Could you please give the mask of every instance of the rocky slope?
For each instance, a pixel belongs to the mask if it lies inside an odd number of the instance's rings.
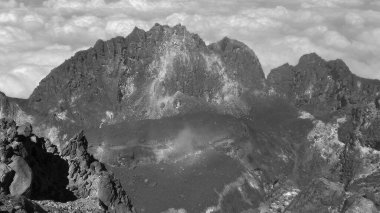
[[[105,170],[104,165],[92,157],[87,151],[87,141],[82,132],[69,141],[62,149],[61,153],[58,152],[58,148],[47,139],[39,137],[33,134],[32,126],[28,123],[18,126],[13,120],[2,118],[0,122],[0,177],[1,201],[0,208],[2,212],[71,212],[75,210],[78,212],[132,212],[132,206],[125,192],[121,186],[119,181],[115,179],[113,175]]]

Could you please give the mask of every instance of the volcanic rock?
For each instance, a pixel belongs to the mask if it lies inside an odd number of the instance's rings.
[[[102,176],[99,182],[99,188],[98,195],[102,205],[106,206],[106,207],[111,209],[115,209],[115,212],[127,212],[128,210],[128,201],[126,196],[119,181],[115,179],[113,175],[107,174]]]
[[[132,206],[130,201],[118,180],[111,174],[105,171],[103,164],[93,158],[87,151],[88,143],[83,131],[81,131],[66,144],[62,149],[61,156],[66,159],[69,165],[69,169],[68,173],[69,183],[68,188],[73,192],[76,197],[98,196],[101,206],[105,208],[108,211],[121,213],[124,212],[132,212]]]
[[[87,141],[82,131],[73,138],[62,149],[62,156],[59,156],[57,147],[51,143],[48,139],[40,138],[32,133],[32,127],[29,123],[24,125],[17,127],[18,134],[8,135],[9,137],[2,139],[1,154],[2,163],[0,163],[0,175],[1,199],[5,199],[9,203],[13,202],[11,196],[19,197],[20,204],[11,207],[0,204],[0,209],[7,209],[12,208],[20,212],[25,211],[30,212],[61,211],[60,204],[56,204],[40,202],[48,207],[43,206],[37,210],[31,210],[39,207],[37,204],[21,196],[27,196],[32,199],[46,199],[63,202],[68,202],[72,205],[64,205],[62,208],[70,211],[77,208],[73,206],[82,206],[79,212],[89,209],[93,212],[100,212],[103,207],[106,211],[113,212],[132,212],[132,206],[125,192],[118,181],[110,173],[106,171],[104,166],[90,155],[87,151]],[[1,126],[0,131],[3,135],[10,129],[16,129],[14,121],[1,119]],[[76,202],[77,199],[97,200],[100,205],[96,205],[88,208],[82,205],[87,202]],[[113,196],[105,199],[104,192],[111,189]],[[110,184],[113,188],[107,188]]]
[[[42,80],[29,99],[29,106],[45,118],[45,122],[55,120],[51,123],[73,121],[77,125],[84,127],[96,127],[128,119],[158,118],[195,111],[202,111],[215,110],[226,113],[247,113],[244,103],[241,99],[243,94],[262,89],[264,85],[265,76],[258,60],[254,52],[244,44],[233,39],[225,38],[219,42],[206,46],[204,42],[198,35],[188,32],[184,26],[178,25],[171,27],[157,24],[146,32],[136,27],[127,37],[117,37],[107,41],[100,40],[90,49],[79,52],[52,71],[46,78]]]
[[[13,120],[9,118],[5,117],[3,118],[1,118],[0,121],[0,127],[2,130],[6,130],[12,127],[16,127],[16,122]]]
[[[15,170],[15,175],[13,180],[9,188],[10,194],[13,196],[28,195],[30,192],[32,184],[32,180],[33,174],[31,169],[27,163],[22,157],[18,156],[14,156],[13,158],[12,156],[12,161],[9,165],[10,169],[11,167],[14,172]]]
[[[342,60],[338,60],[326,61],[316,54],[312,53],[301,57],[298,64],[294,66],[287,64],[272,70],[267,77],[268,88],[271,92],[289,99],[298,106],[313,112],[314,114],[319,115],[329,113],[338,110],[345,109],[349,106],[356,106],[365,103],[370,103],[374,102],[378,92],[380,91],[380,81],[361,78],[353,74]]]
[[[29,137],[31,135],[32,131],[32,127],[30,123],[26,123],[22,125],[17,128],[17,134],[25,137]]]
[[[30,200],[27,198],[23,196],[19,196],[15,197],[7,195],[2,195],[1,193],[0,198],[0,212],[24,213],[30,213],[28,212],[39,213],[44,213],[48,212],[46,211],[39,205],[35,202]]]
[[[344,189],[342,184],[332,182],[326,179],[320,178],[322,179],[317,179],[312,182],[309,187],[301,191],[299,195],[295,197],[286,210],[290,212],[295,212],[293,213],[301,212],[299,213],[308,212],[329,212],[334,209],[338,210],[341,204],[344,200]]]

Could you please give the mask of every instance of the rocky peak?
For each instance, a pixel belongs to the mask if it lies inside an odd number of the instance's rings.
[[[189,46],[196,47],[201,47],[201,46],[205,47],[205,43],[204,42],[197,34],[191,33],[188,31],[186,27],[180,24],[174,25],[176,26],[171,27],[167,25],[161,25],[157,23],[147,32],[148,39],[149,37],[154,38],[155,41],[169,41],[173,39],[176,39],[178,44],[182,43]]]
[[[312,108],[320,112],[329,112],[342,109],[359,104],[374,102],[375,98],[380,90],[380,81],[366,79],[358,77],[351,72],[346,64],[340,59],[330,61],[326,61],[314,53],[310,53],[301,57],[297,66],[284,65],[272,70],[268,76],[267,81],[271,92],[289,98],[298,106]]]
[[[326,61],[320,57],[320,56],[313,52],[313,53],[306,54],[300,57],[299,61],[299,65],[309,65],[313,64],[320,65],[325,63]]]
[[[351,72],[349,68],[345,63],[344,61],[340,59],[336,59],[336,60],[329,61],[327,64],[328,67],[331,71],[331,75],[334,80],[338,80],[352,77],[354,76]]]
[[[248,46],[241,42],[227,37],[225,37],[217,43],[210,44],[209,47],[212,50],[220,54],[222,58],[229,67],[229,70],[233,70],[233,76],[240,80],[242,85],[251,85],[251,89],[261,90],[263,87],[263,80],[266,78],[258,58],[252,49],[251,50]]]
[[[219,42],[206,46],[203,40],[196,34],[191,33],[182,25],[171,26],[155,24],[147,33],[143,30],[136,28],[127,37],[118,37],[105,41],[100,40],[91,48],[79,52],[56,68],[44,79],[40,83],[29,98],[29,106],[43,117],[47,117],[58,122],[65,122],[69,121],[85,127],[96,127],[129,119],[159,118],[198,110],[202,111],[215,110],[224,113],[246,113],[248,106],[243,106],[240,98],[242,94],[262,89],[264,84],[265,77],[257,57],[252,50],[242,43],[233,39],[225,38]]]

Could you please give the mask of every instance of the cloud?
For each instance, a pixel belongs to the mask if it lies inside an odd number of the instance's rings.
[[[18,5],[16,1],[17,0],[3,0],[5,1],[0,1],[0,8],[14,8],[18,6]]]
[[[52,69],[79,50],[93,46],[97,39],[109,39],[116,36],[127,36],[135,26],[148,30],[155,23],[174,25],[180,23],[186,26],[190,32],[198,33],[208,44],[227,36],[240,40],[252,48],[257,54],[267,74],[271,69],[288,62],[295,64],[300,56],[309,52],[316,52],[326,59],[342,58],[348,64],[352,71],[360,76],[379,78],[380,32],[380,4],[374,0],[296,0],[292,1],[274,0],[259,0],[255,1],[241,0],[197,0],[191,1],[173,0],[20,0],[2,0],[0,4],[0,90],[11,96],[27,98],[42,78]]]
[[[349,46],[350,44],[350,42],[344,36],[339,33],[335,31],[329,31],[324,34],[324,36],[325,44],[330,46],[334,46],[338,48],[345,48]]]
[[[19,97],[25,98],[25,96],[23,97],[22,94],[27,94],[37,86],[37,82],[45,76],[40,71],[41,66],[26,65],[22,65],[17,67],[2,75],[1,74],[2,82],[0,85],[0,91],[7,91],[7,95],[14,97]]]

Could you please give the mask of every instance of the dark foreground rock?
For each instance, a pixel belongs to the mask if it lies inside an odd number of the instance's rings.
[[[34,212],[38,213],[42,213],[46,212],[42,207],[35,202],[23,196],[13,197],[14,196],[4,195],[0,195],[0,212],[24,213]]]
[[[0,155],[1,159],[0,166],[0,206],[1,212],[75,212],[109,212],[122,213],[133,212],[133,207],[130,201],[120,183],[110,172],[107,172],[103,164],[95,159],[87,151],[87,141],[84,135],[83,131],[79,133],[64,145],[60,154],[57,147],[51,143],[48,139],[40,138],[33,134],[32,127],[29,123],[19,126],[12,120],[8,119],[0,119],[0,133],[1,137],[0,146]]]

